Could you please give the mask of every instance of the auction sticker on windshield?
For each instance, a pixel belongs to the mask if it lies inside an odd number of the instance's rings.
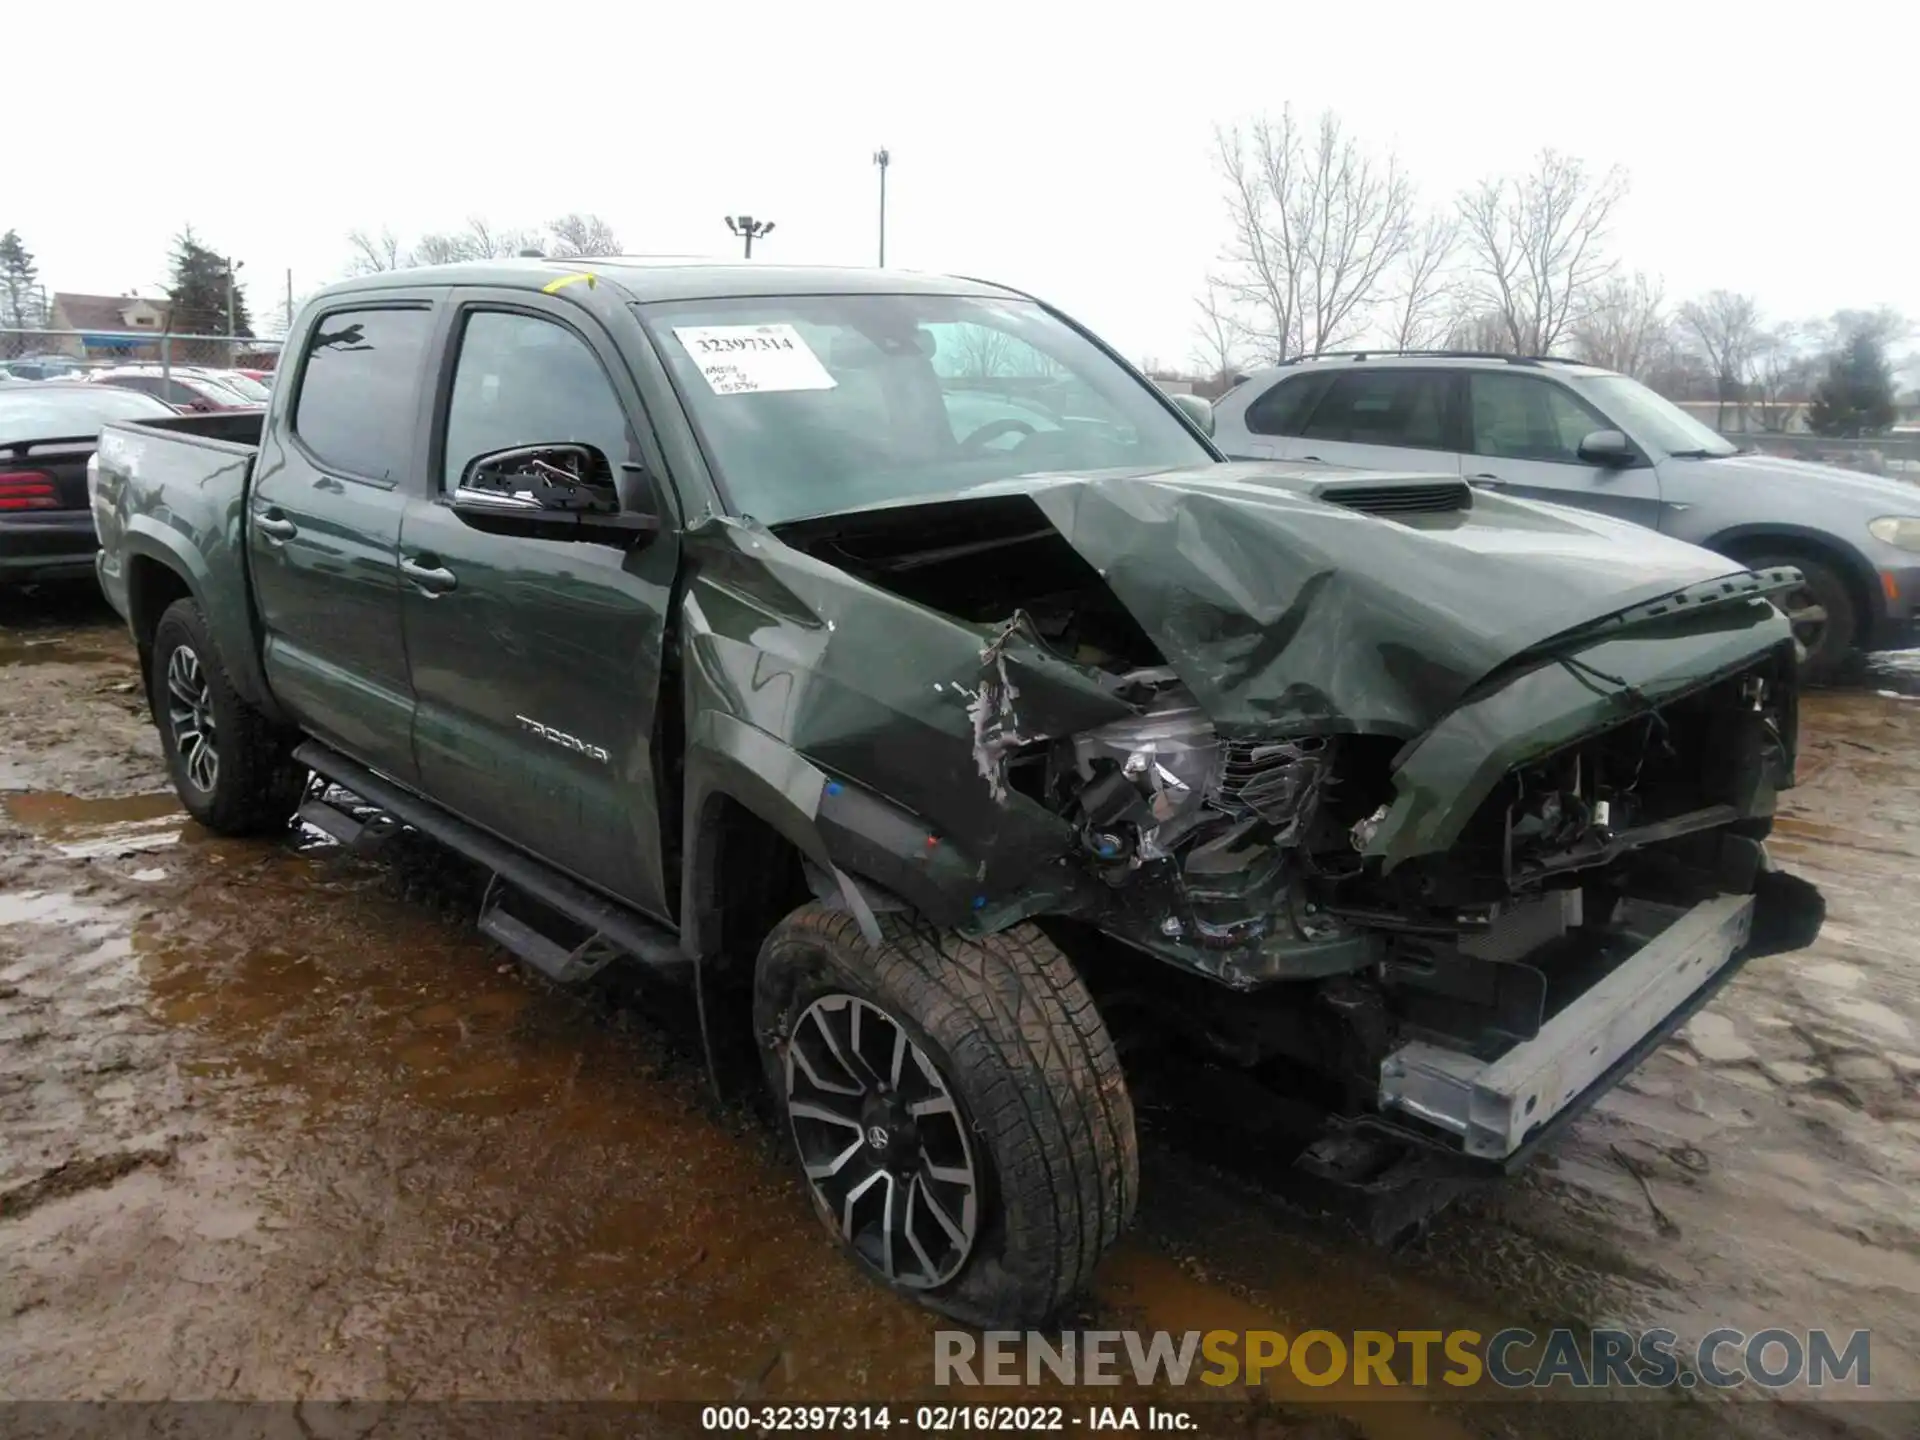
[[[834,389],[837,383],[791,324],[750,325],[675,327],[673,332],[697,364],[704,379],[716,395]]]

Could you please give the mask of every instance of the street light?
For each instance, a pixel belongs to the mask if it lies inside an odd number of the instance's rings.
[[[890,163],[890,152],[883,147],[873,154],[873,162],[879,169],[879,231],[878,264],[882,269],[885,265],[886,247],[886,183],[887,169]]]
[[[775,221],[758,221],[748,214],[736,216],[725,216],[725,222],[730,231],[737,236],[743,237],[745,248],[745,258],[751,259],[754,240],[770,234],[775,227]]]

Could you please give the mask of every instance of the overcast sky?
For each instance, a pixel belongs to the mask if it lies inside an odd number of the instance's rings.
[[[1914,175],[1916,10],[1912,5],[1536,4],[1086,4],[724,3],[701,7],[574,0],[530,5],[295,0],[206,6],[13,1],[5,23],[8,128],[0,223],[20,230],[51,289],[159,294],[171,238],[187,222],[207,244],[239,257],[256,317],[283,297],[287,269],[299,294],[345,271],[350,229],[389,226],[404,239],[478,215],[533,226],[571,209],[603,214],[633,253],[733,252],[721,216],[746,210],[778,224],[759,252],[789,262],[874,263],[877,146],[890,148],[888,259],[899,266],[987,277],[1029,289],[1061,305],[1135,357],[1181,362],[1192,352],[1193,299],[1224,238],[1212,127],[1282,105],[1337,111],[1355,134],[1399,154],[1437,206],[1480,176],[1521,168],[1546,144],[1632,175],[1612,244],[1628,265],[1661,275],[1672,298],[1716,287],[1754,292],[1775,319],[1885,302],[1920,316]]]

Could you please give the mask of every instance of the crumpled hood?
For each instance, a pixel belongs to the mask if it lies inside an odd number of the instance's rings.
[[[1743,567],[1715,554],[1606,517],[1475,492],[1470,509],[1386,519],[1311,498],[1333,478],[1324,468],[1237,462],[1162,472],[1026,477],[936,499],[861,513],[863,522],[892,512],[938,529],[941,510],[1031,504],[1105,581],[1223,733],[1354,731],[1411,737],[1429,729],[1480,679],[1508,659],[1568,630],[1701,582],[1742,572]],[[1344,474],[1338,479],[1376,484],[1456,482],[1458,477]]]

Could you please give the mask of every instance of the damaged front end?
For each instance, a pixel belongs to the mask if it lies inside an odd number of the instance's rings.
[[[855,871],[939,921],[978,931],[1048,915],[1159,961],[1155,1019],[1247,1069],[1311,1072],[1337,1123],[1315,1162],[1342,1173],[1373,1164],[1364,1134],[1505,1166],[1612,1083],[1752,956],[1808,944],[1823,918],[1817,891],[1772,869],[1763,850],[1777,792],[1793,783],[1797,704],[1791,628],[1767,599],[1791,574],[1755,575],[1656,536],[1496,500],[1489,505],[1427,480],[1333,488],[1323,475],[1217,473],[1034,485],[1021,492],[782,526],[783,594],[827,623],[859,611],[820,577],[841,576],[901,607],[870,633],[935,671],[862,721],[888,684],[814,656],[808,679],[824,709],[780,722],[823,774],[821,877]],[[969,672],[956,674],[954,641],[968,636]]]

